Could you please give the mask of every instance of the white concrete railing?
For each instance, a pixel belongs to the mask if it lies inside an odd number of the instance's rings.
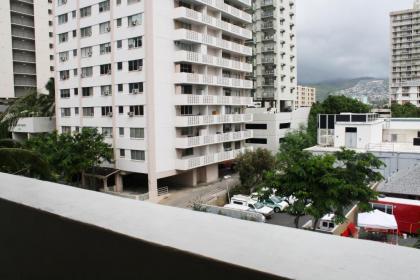
[[[235,17],[248,23],[252,23],[252,18],[251,14],[250,14],[225,3],[224,4],[224,0],[195,0],[195,1],[212,7],[220,11]],[[250,0],[236,0],[245,4],[249,7],[251,7],[251,5]]]
[[[247,56],[252,56],[252,48],[239,44],[209,35],[185,29],[179,29],[175,30],[175,34],[174,39],[177,40],[183,40],[207,45],[215,47],[220,48],[233,52]]]
[[[221,29],[229,33],[234,34],[246,40],[252,39],[252,31],[227,22],[216,18],[211,16],[205,15],[201,13],[194,10],[183,7],[175,8],[174,15],[175,18],[185,18],[204,24],[217,28]]]
[[[247,106],[253,104],[253,97],[231,96],[226,96],[204,95],[181,94],[177,94],[175,97],[175,105],[230,105]]]
[[[399,143],[383,142],[381,143],[369,143],[366,148],[368,150],[366,151],[387,152],[407,152],[420,153],[420,146],[415,146],[411,143]]]
[[[207,115],[185,116],[176,116],[176,126],[179,127],[197,126],[204,125],[216,124],[231,123],[237,123],[252,122],[252,114],[226,114],[224,115]]]
[[[193,157],[182,159],[178,159],[176,162],[176,170],[189,170],[195,168],[212,164],[225,161],[233,160],[242,153],[246,152],[248,150],[252,150],[252,147],[246,147],[238,150],[226,151],[218,153],[213,153],[206,155],[198,157]]]
[[[176,138],[176,145],[175,143],[176,148],[180,148],[183,149],[197,146],[201,146],[220,143],[226,142],[237,141],[245,140],[253,137],[253,131],[241,131],[237,132],[233,132],[216,134],[199,136],[193,137],[185,137],[181,138],[181,137]]]
[[[252,71],[252,65],[248,63],[245,63],[229,59],[225,59],[225,58],[208,55],[201,54],[196,52],[184,51],[176,51],[175,61],[178,62],[185,61],[200,64],[204,64],[219,67],[225,68],[251,73]]]
[[[248,80],[216,76],[200,74],[188,73],[175,73],[175,84],[191,84],[208,85],[226,87],[246,89],[252,89],[253,85],[252,81]]]

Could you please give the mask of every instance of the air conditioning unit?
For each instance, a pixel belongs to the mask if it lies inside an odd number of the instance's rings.
[[[134,94],[138,94],[139,92],[139,90],[137,89],[133,89],[132,92]]]
[[[112,71],[110,70],[108,70],[107,73],[107,75],[111,75]]]
[[[66,57],[62,57],[59,59],[63,62],[64,62],[68,59]]]
[[[62,0],[62,4],[66,4],[67,2],[67,0]]]
[[[81,78],[85,78],[86,76],[83,72],[81,75]]]
[[[106,29],[107,32],[110,32],[111,30],[110,26],[109,28],[108,26]]]
[[[128,114],[126,114],[130,117],[133,117],[134,116],[134,112],[128,112]]]
[[[88,57],[92,57],[92,52],[88,52],[87,56],[88,54]]]
[[[130,49],[134,48],[134,44],[130,44],[128,45],[129,49]]]
[[[143,66],[139,66],[137,69],[137,71],[142,71],[143,70]]]
[[[104,90],[103,95],[108,96],[110,95],[110,91],[106,90],[108,91],[105,91]]]
[[[133,20],[135,21],[132,21],[131,25],[134,26],[138,25],[137,24],[137,20]]]
[[[113,113],[112,112],[108,112],[107,115],[108,117],[112,117],[113,115]]]
[[[92,35],[91,31],[87,32],[86,31],[86,36],[91,36]]]

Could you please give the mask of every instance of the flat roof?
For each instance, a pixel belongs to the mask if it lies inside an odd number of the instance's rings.
[[[0,173],[0,198],[74,220],[162,246],[166,246],[221,261],[287,278],[303,280],[321,279],[326,280],[342,280],[365,279],[373,280],[396,279],[417,279],[420,256],[420,250],[396,246],[370,241],[352,239],[260,223],[239,220],[217,215],[176,208],[117,197],[105,194],[23,177]]]

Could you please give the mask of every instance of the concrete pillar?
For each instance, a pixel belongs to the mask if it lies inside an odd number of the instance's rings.
[[[104,178],[103,180],[103,184],[104,190],[107,190],[108,189],[107,178]]]
[[[117,173],[116,175],[115,173],[115,192],[123,192],[123,178],[121,174]]]
[[[214,164],[212,165],[206,166],[206,183],[209,183],[217,181],[219,178],[219,173],[218,164]]]
[[[148,184],[149,200],[153,202],[159,201],[158,200],[158,188],[157,179],[155,178],[151,178],[149,175]]]

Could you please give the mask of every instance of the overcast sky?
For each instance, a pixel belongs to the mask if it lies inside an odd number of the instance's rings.
[[[370,76],[375,77],[388,77],[389,57],[389,11],[408,9],[412,7],[413,0],[297,0],[297,21],[298,79],[300,83],[321,81],[339,78],[349,78]]]

